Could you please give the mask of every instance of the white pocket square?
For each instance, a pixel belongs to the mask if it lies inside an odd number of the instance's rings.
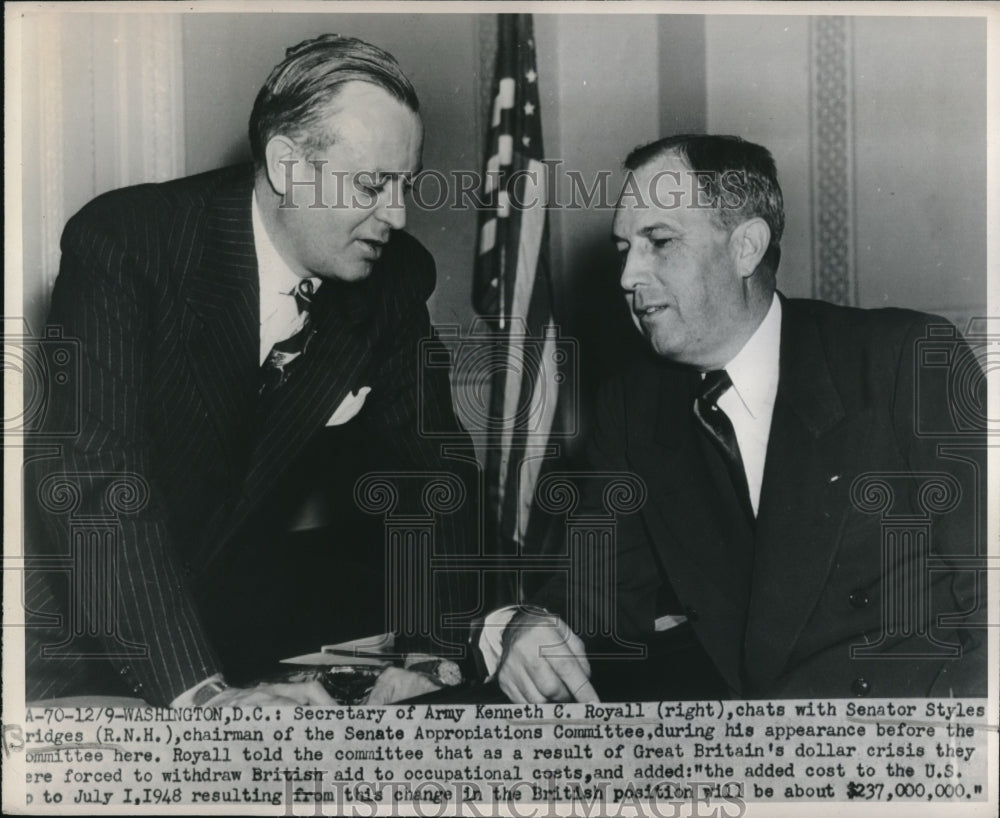
[[[371,387],[365,386],[359,389],[356,393],[352,392],[347,395],[326,423],[326,427],[341,425],[347,422],[360,412],[365,402],[367,396],[371,391]]]

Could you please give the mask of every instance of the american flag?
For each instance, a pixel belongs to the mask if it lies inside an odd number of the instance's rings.
[[[513,544],[523,546],[529,537],[532,498],[545,457],[554,453],[548,442],[556,417],[559,370],[553,318],[547,223],[548,183],[544,159],[532,16],[528,14],[498,14],[498,46],[491,117],[487,140],[483,200],[489,204],[480,211],[478,252],[473,292],[474,306],[479,313],[494,319],[497,364],[492,377],[486,472],[487,502],[495,543],[506,551]]]

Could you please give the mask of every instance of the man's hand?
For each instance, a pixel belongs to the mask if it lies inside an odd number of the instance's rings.
[[[441,685],[435,683],[425,674],[411,671],[396,667],[388,667],[379,675],[366,703],[370,705],[380,705],[396,702],[425,694],[440,689]]]
[[[268,706],[298,704],[309,705],[338,705],[337,701],[330,695],[319,681],[310,681],[306,682],[261,684],[251,688],[225,688],[207,702],[214,706],[253,705],[261,705]]]
[[[549,701],[568,701],[593,702],[600,701],[589,680],[590,668],[582,642],[563,620],[551,614],[522,611],[516,614],[506,626],[503,637],[504,648],[497,677],[500,688],[515,703],[541,703]]]

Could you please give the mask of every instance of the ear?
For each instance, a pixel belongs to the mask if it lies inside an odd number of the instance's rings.
[[[283,135],[275,135],[268,142],[265,149],[265,166],[269,182],[274,192],[280,196],[284,196],[293,172],[294,164],[290,164],[302,158],[298,147],[294,141]]]
[[[730,238],[730,246],[734,256],[740,276],[745,279],[753,275],[766,252],[770,242],[770,228],[762,218],[753,218],[741,223],[735,228]]]

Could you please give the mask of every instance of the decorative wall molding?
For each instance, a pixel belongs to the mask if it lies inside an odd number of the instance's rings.
[[[112,187],[176,178],[184,174],[184,129],[181,21],[178,15],[145,15],[121,14],[117,16],[113,52],[115,81],[117,92],[113,116],[117,127],[118,161],[118,171]]]
[[[21,156],[24,184],[32,186],[31,195],[23,197],[22,224],[25,248],[23,289],[32,327],[41,324],[60,265],[59,241],[67,217],[100,193],[122,186],[177,178],[185,173],[182,45],[181,15],[169,14],[41,14],[24,20],[25,57],[33,62],[34,70],[26,73],[22,92],[27,122],[33,122],[37,131],[25,130]]]
[[[853,30],[850,18],[821,16],[809,19],[810,82],[810,151],[813,296],[837,304],[856,305],[858,301],[855,246],[853,74]]]
[[[153,91],[151,126],[146,132],[153,135],[153,143],[147,146],[147,157],[152,150],[151,174],[158,179],[177,178],[185,173],[185,118],[183,92],[183,50],[181,18],[172,14],[168,22],[159,21],[154,24],[150,18],[144,18],[153,47],[151,55],[143,64],[151,80],[149,84]]]
[[[34,96],[38,109],[38,167],[40,187],[39,211],[35,227],[41,232],[40,274],[44,291],[50,293],[57,275],[60,257],[59,242],[65,216],[64,187],[64,144],[62,34],[62,20],[58,20],[39,28],[37,40],[38,89]],[[30,173],[22,173],[22,183],[30,185]],[[33,164],[25,160],[23,166],[27,171]],[[30,214],[23,214],[26,226]],[[31,99],[31,94],[25,94],[25,100]]]

